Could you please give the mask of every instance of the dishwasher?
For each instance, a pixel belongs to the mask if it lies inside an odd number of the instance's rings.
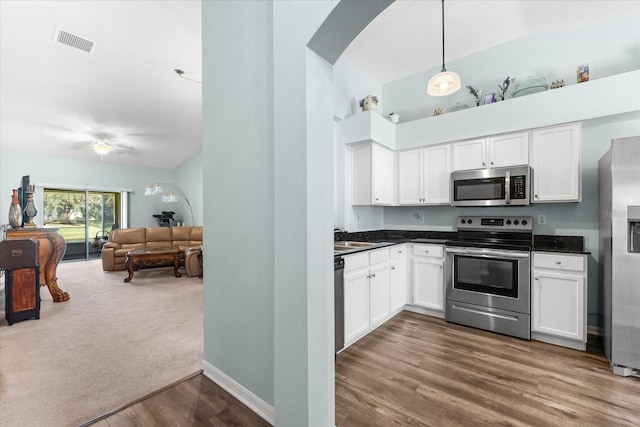
[[[344,348],[344,283],[343,279],[344,263],[344,259],[341,257],[334,257],[334,305],[335,327],[335,355]]]

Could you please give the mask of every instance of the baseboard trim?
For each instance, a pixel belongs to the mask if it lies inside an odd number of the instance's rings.
[[[599,336],[600,335],[600,331],[599,327],[589,325],[587,328],[587,333],[591,335]]]
[[[275,426],[275,411],[274,407],[270,405],[253,393],[211,364],[203,360],[202,365],[204,375],[210,379],[232,395],[254,412],[270,424]]]

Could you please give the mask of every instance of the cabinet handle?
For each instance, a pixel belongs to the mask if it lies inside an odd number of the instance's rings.
[[[443,269],[443,266],[441,265],[438,267],[441,269]]]
[[[425,250],[425,253],[429,253],[429,250]]]
[[[556,264],[559,265],[561,264],[561,261],[557,261]]]
[[[378,199],[380,198],[375,198],[376,201],[380,200]]]
[[[485,162],[482,162],[482,166],[485,166]]]
[[[391,267],[391,270],[395,270],[395,267]]]
[[[372,278],[376,277],[375,274],[373,274],[369,277]]]
[[[494,163],[495,162],[491,161],[491,165],[494,165]]]
[[[535,279],[536,281],[540,279],[538,277],[534,277],[534,281]]]
[[[397,252],[401,254],[403,252],[401,250]]]
[[[540,197],[536,194],[533,196],[536,198]]]

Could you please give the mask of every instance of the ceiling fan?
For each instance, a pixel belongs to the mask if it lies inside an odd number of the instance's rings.
[[[104,140],[99,139],[94,141],[91,145],[91,148],[98,154],[102,156],[112,153],[119,154],[135,151],[133,147],[121,144],[111,144]]]

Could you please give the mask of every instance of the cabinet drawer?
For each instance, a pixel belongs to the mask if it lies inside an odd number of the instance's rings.
[[[373,250],[369,252],[369,262],[371,265],[384,262],[388,262],[389,258],[389,249],[387,248],[382,248],[384,249]]]
[[[434,245],[413,244],[413,256],[424,256],[428,257],[443,258],[444,250],[442,246]]]
[[[369,256],[368,252],[359,253],[345,256],[344,255],[345,267],[345,272],[363,268],[367,268],[368,270],[369,264]]]
[[[406,251],[406,246],[404,245],[395,245],[397,246],[393,246],[389,249],[390,251],[390,259],[394,259],[401,258],[405,257]]]
[[[541,253],[534,253],[534,258],[533,263],[535,268],[544,268],[557,270],[582,272],[585,271],[585,260],[583,256],[577,256]]]

